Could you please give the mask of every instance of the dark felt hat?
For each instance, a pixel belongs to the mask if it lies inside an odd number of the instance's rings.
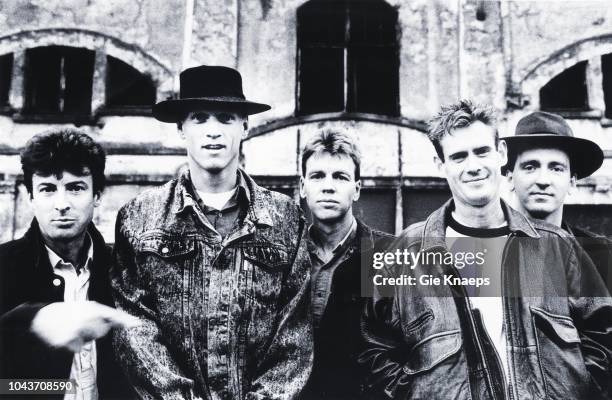
[[[508,152],[508,163],[505,169],[512,169],[519,153],[528,149],[547,147],[558,148],[566,152],[570,159],[570,165],[572,172],[576,174],[578,179],[589,176],[602,165],[604,157],[602,149],[595,142],[585,139],[575,137],[569,125],[560,115],[544,112],[534,112],[520,119],[517,125],[514,136],[502,138],[507,142]]]
[[[242,79],[240,73],[234,69],[222,66],[207,66],[203,65],[184,70],[180,75],[180,91],[178,99],[171,99],[160,102],[153,106],[153,116],[157,119],[164,122],[178,122],[187,112],[203,108],[221,108],[244,113],[248,115],[263,112],[271,109],[269,105],[254,102],[246,100],[242,88]]]

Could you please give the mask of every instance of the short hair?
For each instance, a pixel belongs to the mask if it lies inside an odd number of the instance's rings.
[[[76,129],[68,128],[47,131],[33,136],[27,143],[21,154],[21,162],[24,175],[24,183],[29,194],[33,195],[32,178],[33,174],[45,176],[53,175],[58,176],[65,171],[78,176],[88,175],[85,171],[86,167],[92,176],[93,190],[95,194],[101,193],[105,186],[105,177],[104,173],[106,156],[103,148],[88,135]]]
[[[357,144],[352,138],[345,134],[334,130],[323,130],[313,136],[306,144],[302,151],[301,167],[303,177],[306,173],[306,164],[308,159],[315,154],[327,153],[334,156],[341,155],[350,157],[355,165],[355,180],[360,180],[360,175],[361,153]]]
[[[429,121],[428,128],[428,136],[434,147],[439,158],[444,162],[444,155],[440,141],[446,135],[450,135],[454,129],[469,127],[472,123],[479,121],[494,128],[495,134],[494,136],[496,148],[499,142],[499,135],[496,124],[497,120],[496,113],[490,106],[474,103],[470,100],[463,99],[456,103],[442,107],[440,112]]]

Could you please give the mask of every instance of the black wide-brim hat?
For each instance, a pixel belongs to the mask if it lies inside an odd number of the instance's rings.
[[[513,169],[518,154],[526,150],[538,148],[557,148],[566,152],[570,160],[570,169],[580,179],[589,176],[600,168],[603,163],[604,157],[602,149],[595,142],[585,139],[575,137],[569,125],[560,115],[544,112],[534,112],[522,118],[517,125],[514,136],[502,138],[507,143],[508,151],[508,162],[505,169]]]
[[[178,99],[171,99],[160,102],[153,106],[153,116],[159,121],[172,123],[181,121],[188,112],[200,109],[219,109],[238,112],[247,115],[260,113],[271,109],[269,105],[246,100],[242,88],[242,79],[240,73],[236,70],[228,67],[218,66],[207,66],[203,65],[184,70],[180,75],[180,91]]]

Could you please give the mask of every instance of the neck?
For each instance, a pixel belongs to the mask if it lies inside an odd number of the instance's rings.
[[[87,254],[87,249],[85,248],[86,240],[86,232],[83,232],[82,234],[75,238],[65,241],[54,240],[43,235],[43,239],[46,245],[64,260],[70,262],[75,266],[82,265]]]
[[[483,206],[475,207],[471,205],[467,205],[459,202],[455,202],[455,209],[453,212],[453,216],[457,222],[468,227],[479,228],[493,228],[502,226],[505,222],[505,218],[499,197],[496,197],[495,199]]]
[[[560,207],[556,210],[549,214],[545,216],[537,215],[532,215],[529,211],[522,207],[522,203],[518,208],[519,211],[525,215],[526,215],[533,219],[542,220],[555,226],[561,227],[562,223],[563,215],[563,207]]]
[[[354,218],[352,214],[352,210],[349,210],[341,219],[332,221],[325,221],[314,219],[313,224],[318,232],[317,242],[327,251],[333,250],[348,233],[352,225]]]
[[[235,166],[231,164],[221,170],[213,172],[204,169],[199,166],[189,159],[190,176],[195,189],[207,193],[218,193],[230,191],[236,187],[237,182],[236,178],[237,170],[237,162]]]

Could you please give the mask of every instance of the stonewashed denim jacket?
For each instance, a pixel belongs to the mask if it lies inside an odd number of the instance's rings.
[[[362,323],[362,333],[368,347],[358,359],[369,371],[368,386],[393,399],[478,399],[543,400],[578,399],[582,400],[609,399],[612,379],[612,300],[591,261],[573,238],[557,227],[538,221],[531,221],[502,202],[511,233],[505,246],[502,265],[503,283],[503,311],[510,376],[504,378],[502,367],[488,335],[483,330],[476,312],[472,311],[463,287],[452,290],[448,285],[429,290],[419,285],[394,286],[388,292],[375,286],[374,295],[365,308]],[[445,235],[445,217],[453,208],[450,200],[422,222],[408,227],[390,249],[406,249],[410,252],[446,252]],[[417,265],[414,272],[426,274],[452,273],[453,267],[433,264],[423,268]]]
[[[305,237],[305,225],[299,209],[289,197],[259,187],[241,170],[250,191],[250,203],[244,222],[224,239],[212,229],[189,193],[191,185],[188,172],[160,187],[146,191],[124,206],[118,213],[112,278],[113,292],[117,306],[142,320],[142,326],[118,332],[113,340],[119,360],[139,395],[145,399],[290,399],[296,397],[305,384],[311,370],[313,353],[309,303],[309,280],[310,266]]]

